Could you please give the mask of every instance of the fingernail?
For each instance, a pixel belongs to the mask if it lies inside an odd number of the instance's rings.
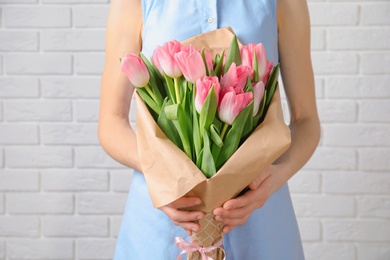
[[[198,220],[199,220],[203,217],[201,215],[197,215],[196,218]]]
[[[194,199],[194,205],[197,205],[201,203],[201,200],[200,199],[196,199],[195,201]]]

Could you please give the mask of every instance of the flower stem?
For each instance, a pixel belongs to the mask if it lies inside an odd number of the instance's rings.
[[[145,89],[151,97],[155,102],[157,105],[158,103],[154,94],[149,85],[148,83],[144,88],[145,88]]]
[[[221,138],[223,142],[228,126],[230,125],[226,123],[225,122],[221,133]]]
[[[180,97],[179,86],[178,78],[174,78],[175,96],[176,94],[176,103],[179,104],[181,103]]]

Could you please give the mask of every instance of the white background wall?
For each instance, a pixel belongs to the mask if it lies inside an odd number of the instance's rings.
[[[97,123],[100,75],[102,71],[104,54],[104,28],[109,6],[108,0],[0,0],[0,246],[0,259],[112,259],[113,252],[132,172],[110,159],[99,146],[96,129]],[[312,55],[315,73],[319,111],[322,122],[322,140],[317,152],[305,168],[289,182],[308,260],[390,260],[390,1],[317,0],[309,2],[312,25]]]

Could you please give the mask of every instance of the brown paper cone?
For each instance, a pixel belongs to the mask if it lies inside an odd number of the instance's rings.
[[[191,237],[191,241],[202,247],[206,247],[214,245],[218,242],[223,239],[223,234],[222,230],[224,226],[221,222],[215,220],[213,213],[206,213],[205,218],[199,221],[201,228],[200,232],[194,233]],[[215,249],[214,250],[205,254],[215,260],[223,260],[225,256],[223,247]],[[200,260],[203,258],[199,252],[193,252],[188,254],[188,260]]]

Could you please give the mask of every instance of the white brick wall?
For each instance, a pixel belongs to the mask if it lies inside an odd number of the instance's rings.
[[[99,105],[99,84],[104,61],[104,29],[109,7],[109,0],[0,0],[0,259],[112,259],[132,172],[113,160],[99,147],[96,128]],[[312,26],[312,57],[316,80],[316,93],[322,125],[322,141],[314,156],[301,172],[291,179],[290,188],[308,260],[379,260],[390,259],[390,45],[390,2],[386,0],[309,0]]]

